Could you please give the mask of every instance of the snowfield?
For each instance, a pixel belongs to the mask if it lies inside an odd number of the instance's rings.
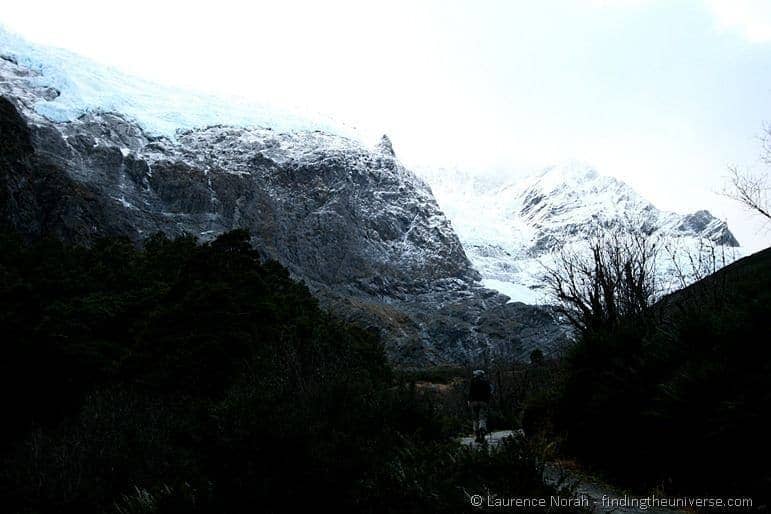
[[[704,210],[684,215],[659,210],[622,181],[599,173],[589,166],[579,163],[567,163],[515,178],[499,175],[473,174],[457,170],[435,169],[417,171],[429,184],[441,208],[450,219],[472,263],[481,274],[485,285],[506,295],[513,301],[535,304],[549,303],[550,299],[544,287],[544,268],[553,266],[560,248],[581,251],[592,236],[607,230],[630,225],[651,235],[661,246],[658,261],[661,274],[658,278],[664,293],[696,279],[710,268],[720,268],[742,256],[741,248],[725,223]]]
[[[47,99],[36,99],[33,108],[38,114],[51,121],[60,122],[71,121],[87,113],[101,111],[120,113],[138,123],[148,134],[173,138],[178,130],[190,129],[222,124],[245,127],[269,127],[278,131],[321,130],[347,136],[356,136],[355,130],[324,116],[285,110],[236,98],[218,97],[160,85],[128,75],[65,50],[31,44],[0,26],[0,56],[35,71],[37,75],[32,79],[36,87],[51,91]]]

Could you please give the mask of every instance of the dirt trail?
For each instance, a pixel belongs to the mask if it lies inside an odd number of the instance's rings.
[[[624,492],[581,470],[574,465],[557,461],[545,463],[544,470],[544,481],[548,484],[555,486],[564,486],[574,491],[576,495],[586,497],[593,512],[600,514],[618,513],[631,514],[670,514],[684,512],[672,510],[642,509],[634,507],[613,507],[607,504],[603,505],[603,498],[624,499]],[[504,439],[511,438],[524,438],[524,433],[520,431],[504,430],[489,433],[486,438],[488,448],[493,448],[501,444]],[[480,443],[476,442],[473,436],[460,438],[460,443],[474,448],[481,447]]]

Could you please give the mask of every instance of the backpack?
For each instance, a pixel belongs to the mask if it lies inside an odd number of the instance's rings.
[[[469,397],[470,401],[478,401],[489,402],[491,397],[491,386],[487,379],[483,377],[475,377],[471,380]]]

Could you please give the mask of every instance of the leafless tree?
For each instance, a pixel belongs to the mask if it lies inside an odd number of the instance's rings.
[[[767,171],[753,172],[741,170],[733,166],[729,168],[729,176],[730,186],[722,193],[728,197],[739,202],[751,211],[759,214],[771,221],[771,208],[768,200],[771,187]],[[771,165],[771,156],[769,156],[768,161]]]
[[[682,289],[713,274],[720,269],[737,259],[737,254],[735,249],[721,245],[710,239],[700,238],[695,245],[679,244],[677,240],[667,242],[663,246],[668,261],[664,267],[667,272],[668,283],[665,289],[670,292],[676,289]]]
[[[581,248],[563,248],[559,253],[554,264],[546,267],[546,283],[557,301],[558,309],[580,333],[614,325],[625,318],[646,314],[657,297],[656,262],[658,250],[657,239],[641,230],[627,227],[611,232],[601,232]]]
[[[682,301],[679,307],[701,308],[707,305],[715,305],[726,299],[731,288],[728,279],[728,275],[724,273],[716,273],[721,269],[737,259],[738,255],[735,249],[718,244],[714,241],[706,239],[700,239],[696,245],[678,245],[676,241],[670,241],[663,246],[667,259],[662,267],[665,273],[667,283],[664,292],[669,293],[679,290],[678,298],[692,300],[687,306]],[[698,282],[702,284],[698,287],[689,289],[689,286]]]
[[[768,168],[755,172],[747,170],[742,170],[734,166],[729,167],[729,186],[723,190],[723,195],[737,201],[750,211],[758,214],[771,221],[771,207],[769,203],[769,191],[771,191],[771,185],[769,178],[768,166],[771,166],[771,127],[767,127],[762,138],[762,159]]]

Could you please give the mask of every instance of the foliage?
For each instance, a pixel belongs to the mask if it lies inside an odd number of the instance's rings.
[[[607,472],[615,480],[625,480],[629,486],[640,488],[658,487],[671,492],[724,496],[751,495],[758,504],[769,499],[771,476],[767,464],[771,455],[771,446],[763,420],[771,400],[771,335],[768,320],[771,315],[771,249],[736,263],[698,283],[657,303],[645,319],[626,317],[619,323],[599,325],[583,333],[565,361],[565,379],[559,395],[549,404],[539,406],[553,412],[557,432],[566,434],[566,451]]]
[[[466,504],[462,487],[485,483],[534,492],[544,490],[533,456],[523,455],[515,461],[496,455],[468,453],[448,438],[445,423],[432,398],[394,378],[379,342],[370,333],[338,321],[321,310],[305,286],[292,280],[286,269],[273,262],[261,262],[244,232],[236,231],[201,246],[191,238],[151,237],[140,250],[122,238],[101,240],[89,248],[69,247],[50,240],[26,245],[12,236],[0,235],[0,330],[3,334],[0,374],[4,419],[0,452],[0,502],[5,512],[275,512],[331,506],[337,511],[369,511],[461,510]]]
[[[366,511],[380,511],[380,504],[396,497],[400,503],[393,505],[401,512],[479,512],[479,508],[470,506],[469,497],[475,494],[510,498],[516,496],[548,497],[556,491],[542,483],[543,472],[541,452],[530,445],[507,439],[498,447],[489,449],[462,447],[445,443],[414,445],[407,441],[374,475],[375,481],[363,484],[369,491],[361,496],[372,503],[357,505]],[[570,491],[560,491],[567,496]],[[455,484],[464,484],[460,488]]]
[[[401,369],[397,371],[400,379],[406,382],[427,382],[435,384],[449,384],[457,380],[466,378],[469,374],[468,370],[460,367],[450,366],[436,366],[428,368],[417,368]]]

